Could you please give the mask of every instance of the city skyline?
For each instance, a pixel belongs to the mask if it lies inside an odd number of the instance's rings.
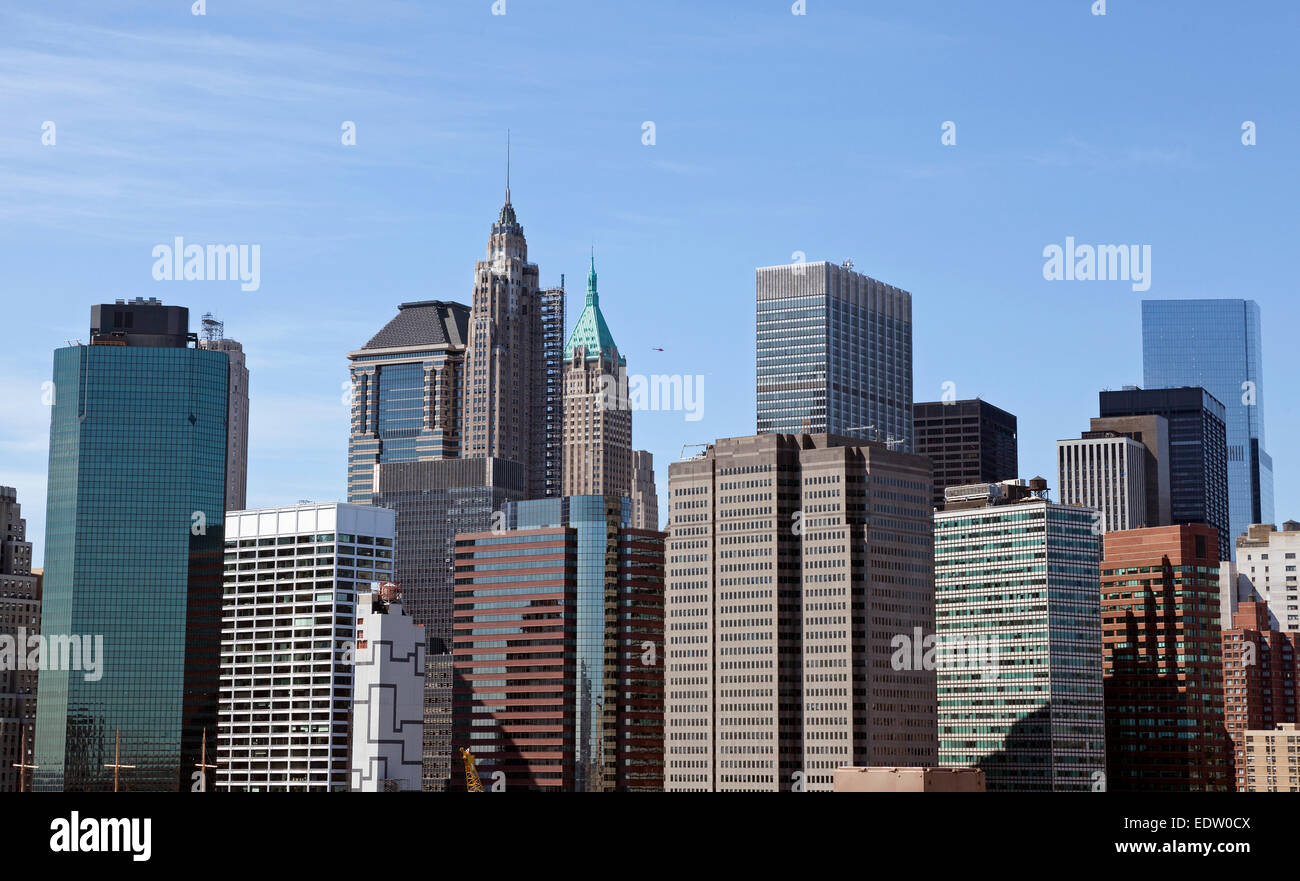
[[[613,297],[603,305],[636,372],[706,377],[705,418],[689,423],[677,412],[641,413],[632,444],[671,464],[685,444],[750,433],[753,424],[752,271],[805,252],[808,260],[844,261],[913,293],[915,400],[937,400],[952,381],[961,400],[981,396],[1020,416],[1021,474],[1053,474],[1054,441],[1078,431],[1098,390],[1141,383],[1140,298],[1214,297],[1227,281],[1262,308],[1279,519],[1300,486],[1300,472],[1279,441],[1300,431],[1300,409],[1289,406],[1279,329],[1300,317],[1287,294],[1284,224],[1271,223],[1296,172],[1282,163],[1297,122],[1285,112],[1283,32],[1296,11],[1275,3],[1268,18],[1205,10],[1173,41],[1162,41],[1166,12],[1145,7],[1094,19],[1085,8],[948,9],[943,19],[897,4],[871,14],[818,3],[802,18],[780,7],[732,25],[738,5],[708,11],[673,3],[627,12],[623,30],[593,3],[539,12],[518,4],[502,17],[462,8],[438,17],[392,5],[396,18],[354,29],[347,12],[283,20],[244,2],[205,17],[113,16],[86,3],[65,20],[6,12],[14,88],[0,100],[8,118],[33,121],[0,137],[7,182],[29,207],[0,213],[20,260],[7,269],[15,322],[31,330],[6,341],[0,372],[14,416],[0,431],[5,483],[19,488],[39,563],[43,562],[50,350],[76,337],[85,304],[146,296],[216,315],[245,347],[250,369],[249,507],[345,497],[343,372],[335,352],[356,350],[401,302],[465,299],[484,218],[499,208],[507,126],[513,134],[513,194],[546,286],[581,277],[594,238]],[[1046,282],[1042,250],[1073,235],[1080,241],[1150,243],[1152,287],[1139,294],[1126,282]],[[151,249],[178,236],[198,242],[260,244],[262,284],[153,281]],[[483,49],[527,34],[585,60],[558,65],[543,88],[522,62]],[[849,105],[844,135],[831,140],[767,120],[773,107],[827,110]],[[863,32],[877,37],[869,68],[897,87],[880,97],[829,75],[850,61]],[[1152,102],[1080,113],[1063,88],[1119,94],[1135,77],[1153,83]],[[1254,46],[1251,69],[1204,72],[1201,60],[1225,39]],[[1024,381],[1031,342],[1092,369],[1049,365]],[[988,65],[989,45],[1026,52],[1042,74],[1028,82],[1014,59]],[[447,49],[447,73],[435,79],[414,58],[429,40]],[[283,88],[252,107],[241,99],[253,78],[274,73]],[[1032,338],[1017,346],[968,345],[1017,325]],[[786,47],[769,70],[752,61],[753,47]],[[29,70],[58,71],[61,89],[41,91]],[[195,105],[178,81],[204,83],[211,99]],[[1052,53],[1022,49],[1044,31],[1055,35]],[[1243,121],[1259,123],[1258,145],[1241,145]],[[186,107],[176,120],[130,107]],[[702,81],[737,100],[719,102],[693,88]],[[339,143],[343,122],[356,123],[356,147]],[[1187,198],[1205,204],[1207,220],[1185,216]],[[57,125],[57,144],[41,144],[42,120]],[[943,122],[956,122],[956,146],[941,144]],[[474,105],[492,97],[510,118]],[[643,144],[645,121],[655,122],[655,144]],[[588,64],[611,72],[593,82]]]

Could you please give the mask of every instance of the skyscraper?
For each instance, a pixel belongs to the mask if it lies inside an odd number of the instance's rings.
[[[1101,611],[1106,714],[1107,790],[1119,792],[1226,791],[1230,789],[1228,740],[1224,728],[1223,685],[1220,630],[1217,531],[1203,523],[1106,532],[1101,570]]]
[[[631,496],[633,507],[633,525],[637,528],[657,530],[659,526],[659,514],[652,453],[642,450],[635,450],[633,455],[632,491]]]
[[[139,790],[188,790],[204,732],[216,730],[230,364],[226,352],[199,349],[188,327],[188,309],[139,299],[91,307],[90,345],[71,345],[54,352],[55,400],[51,423],[43,634],[80,639],[102,636],[101,679],[83,671],[41,670],[36,732],[36,790],[111,790],[115,734],[121,732],[121,762],[137,766],[121,775],[123,788]]]
[[[1144,385],[1149,388],[1203,387],[1225,406],[1229,511],[1227,538],[1220,546],[1223,551],[1253,523],[1272,523],[1274,518],[1272,460],[1265,448],[1264,397],[1259,306],[1253,301],[1238,299],[1190,299],[1182,300],[1143,300],[1142,314]]]
[[[351,410],[348,474],[348,501],[357,504],[369,503],[375,488],[375,464],[458,457],[462,450],[462,384],[470,310],[459,302],[419,301],[400,304],[398,314],[357,351],[350,352]]]
[[[664,533],[632,528],[628,498],[585,496],[507,503],[505,529],[457,536],[455,646],[457,681],[454,719],[455,741],[472,749],[485,782],[494,777],[508,788],[555,791],[658,791],[662,786],[663,679]]]
[[[225,544],[226,567],[221,632],[220,716],[218,724],[216,786],[220,791],[348,791],[350,766],[349,729],[353,689],[357,594],[376,581],[391,581],[393,568],[394,513],[368,505],[302,503],[294,506],[229,512]]]
[[[227,446],[227,462],[226,505],[229,510],[240,510],[246,506],[249,416],[249,373],[241,343],[224,337],[224,324],[208,313],[203,316],[201,337],[198,342],[198,348],[226,352],[230,362]]]
[[[1153,415],[1163,417],[1167,422],[1170,519],[1171,524],[1205,523],[1219,530],[1221,554],[1230,559],[1224,549],[1229,542],[1227,454],[1223,404],[1202,387],[1146,389],[1128,387],[1118,391],[1099,392],[1100,422],[1110,426],[1115,418]]]
[[[924,457],[890,450],[883,444],[826,435],[765,434],[718,440],[697,457],[669,464],[670,509],[666,600],[665,789],[675,791],[831,791],[835,768],[852,765],[932,766],[936,764],[935,672],[920,665],[895,666],[891,654],[898,639],[934,634],[930,464]]]
[[[1101,544],[1093,531],[1093,512],[1086,508],[1056,504],[1046,498],[1046,482],[1040,479],[947,488],[945,509],[934,513],[935,588],[938,644],[952,661],[938,667],[939,763],[947,767],[977,767],[985,771],[988,790],[1052,791],[1092,789],[1106,768],[1098,576]]]
[[[1115,432],[1088,432],[1080,439],[1059,440],[1057,444],[1058,476],[1061,503],[1095,509],[1101,515],[1097,527],[1100,532],[1135,529],[1149,525],[1147,507],[1146,448],[1138,441]]]
[[[913,451],[931,459],[934,472],[933,507],[942,508],[944,501],[944,490],[949,486],[960,486],[1014,479],[1019,475],[1018,460],[1017,420],[1014,415],[980,399],[915,403],[913,410]]]
[[[1082,434],[1081,438],[1109,438],[1122,437],[1132,439],[1143,446],[1142,454],[1145,488],[1146,527],[1172,525],[1169,425],[1168,419],[1159,415],[1144,415],[1091,418],[1089,431]]]
[[[0,638],[13,646],[12,663],[0,664],[0,792],[13,792],[19,790],[19,770],[13,766],[20,762],[30,764],[33,753],[37,699],[37,671],[17,662],[19,655],[28,656],[30,651],[29,639],[41,633],[41,575],[32,569],[32,544],[26,540],[26,521],[22,516],[16,488],[0,485]],[[26,753],[21,753],[25,739]]]
[[[558,491],[554,456],[547,453],[558,449],[560,424],[554,417],[555,388],[556,348],[550,335],[563,328],[563,293],[540,291],[538,266],[528,262],[527,242],[512,205],[508,180],[505,202],[490,232],[486,258],[476,264],[465,360],[465,382],[462,402],[464,423],[462,456],[505,458],[524,465],[530,498],[540,498]]]
[[[757,349],[756,354],[757,432],[856,435],[882,441],[899,440],[899,450],[912,451],[913,423],[912,335],[911,294],[852,270],[852,263],[813,262],[763,267],[756,270]]]
[[[564,391],[563,484],[565,496],[601,495],[618,497],[629,496],[632,490],[632,413],[627,393],[628,383],[625,357],[620,354],[600,309],[593,255],[588,278],[586,301],[564,350]]]

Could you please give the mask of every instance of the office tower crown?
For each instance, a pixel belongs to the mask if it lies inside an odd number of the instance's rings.
[[[585,357],[589,360],[617,354],[618,349],[600,308],[593,254],[588,277],[588,286],[585,304],[566,345],[564,355],[566,360],[572,359],[576,349],[580,347],[585,350]],[[619,362],[624,365],[627,360],[619,355]]]

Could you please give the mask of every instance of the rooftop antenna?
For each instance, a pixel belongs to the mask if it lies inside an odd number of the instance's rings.
[[[506,198],[505,200],[508,205],[511,201],[510,188],[510,131],[508,128],[507,133],[507,163]]]

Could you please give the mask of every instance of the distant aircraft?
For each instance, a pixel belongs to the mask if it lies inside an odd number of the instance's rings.
[[[659,347],[652,347],[652,350],[661,352],[665,350],[664,349]]]

